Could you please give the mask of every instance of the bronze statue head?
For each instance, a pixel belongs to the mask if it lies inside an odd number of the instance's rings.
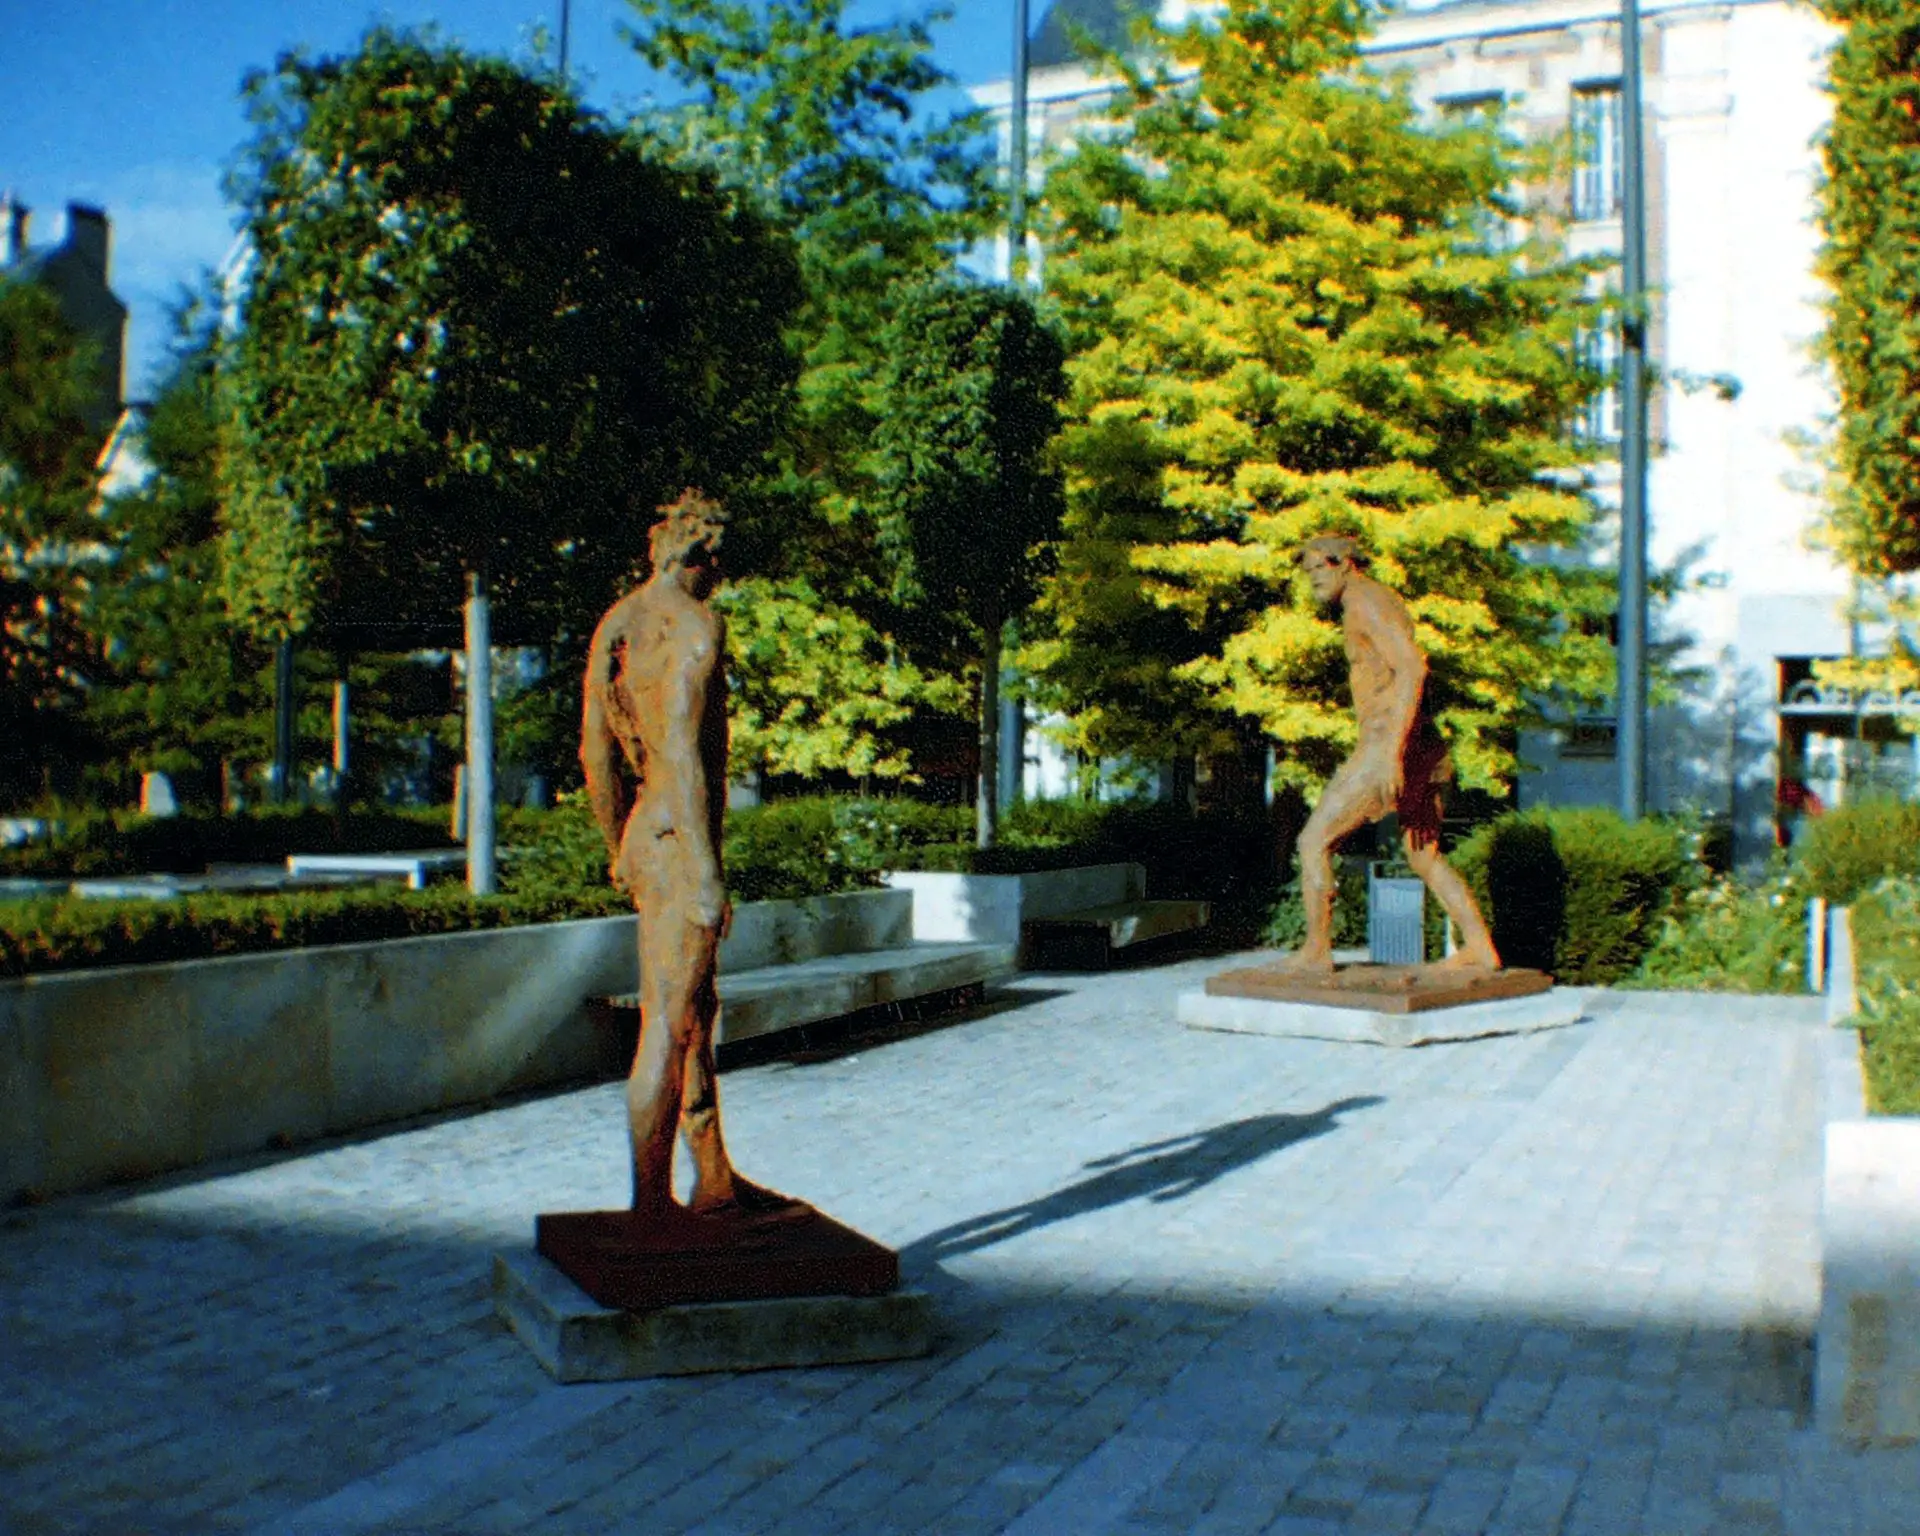
[[[1316,600],[1323,604],[1338,600],[1345,587],[1347,578],[1353,571],[1363,569],[1368,562],[1360,541],[1352,535],[1330,534],[1308,539],[1300,548],[1296,560],[1307,575]]]
[[[699,575],[709,589],[718,579],[718,551],[725,534],[727,517],[724,507],[690,487],[678,499],[659,508],[660,517],[650,529],[650,552],[652,567],[657,574],[680,570]]]

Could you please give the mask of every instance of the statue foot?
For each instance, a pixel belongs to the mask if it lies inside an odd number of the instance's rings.
[[[1326,979],[1335,976],[1335,966],[1331,954],[1322,954],[1301,950],[1288,955],[1273,964],[1271,970],[1281,975],[1311,979]]]
[[[733,1174],[725,1183],[710,1188],[696,1187],[689,1208],[697,1214],[716,1213],[734,1210],[749,1214],[773,1212],[794,1207],[804,1203]]]
[[[1498,955],[1489,948],[1468,947],[1457,950],[1452,954],[1438,961],[1430,962],[1430,968],[1450,972],[1493,972],[1502,968]]]

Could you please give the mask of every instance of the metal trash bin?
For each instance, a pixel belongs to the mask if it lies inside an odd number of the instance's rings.
[[[1369,865],[1368,904],[1368,944],[1370,960],[1375,964],[1416,965],[1425,961],[1424,929],[1426,886],[1418,877],[1381,875],[1382,864]]]

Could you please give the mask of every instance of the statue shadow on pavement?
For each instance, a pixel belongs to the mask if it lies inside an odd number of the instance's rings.
[[[1139,1146],[1085,1163],[1092,1175],[1037,1199],[958,1222],[911,1243],[901,1250],[901,1264],[930,1263],[976,1251],[1069,1219],[1139,1199],[1162,1203],[1183,1199],[1231,1172],[1248,1166],[1273,1153],[1336,1129],[1342,1115],[1386,1102],[1376,1095],[1345,1098],[1307,1114],[1269,1113],[1232,1121],[1201,1131]]]

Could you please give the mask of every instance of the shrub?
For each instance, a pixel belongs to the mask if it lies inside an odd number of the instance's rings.
[[[1920,1115],[1920,880],[1899,876],[1883,881],[1852,903],[1852,928],[1856,951],[1856,977],[1869,1106],[1875,1114]]]
[[[1693,856],[1697,833],[1684,824],[1652,819],[1630,824],[1611,811],[1589,808],[1549,808],[1508,815],[1473,832],[1449,857],[1476,895],[1505,964],[1545,969],[1564,984],[1607,984],[1632,973],[1654,942],[1661,924],[1701,877]]]
[[[1806,990],[1806,888],[1791,870],[1779,869],[1757,887],[1718,877],[1687,892],[1678,908],[1662,918],[1652,945],[1626,984],[1635,987],[1755,993],[1794,993]]]
[[[1793,858],[1809,890],[1836,905],[1848,904],[1888,875],[1920,876],[1920,806],[1889,799],[1867,799],[1844,804],[1810,820]]]
[[[358,810],[341,817],[324,808],[266,807],[230,817],[194,811],[170,817],[153,817],[130,811],[92,811],[60,815],[61,831],[50,841],[0,850],[0,876],[49,878],[146,873],[200,873],[213,863],[282,863],[289,854],[375,851],[452,845],[445,808]]]
[[[1353,858],[1336,859],[1336,895],[1333,943],[1338,947],[1364,946],[1368,940],[1368,860]],[[1266,947],[1296,949],[1305,941],[1305,913],[1298,876],[1289,881],[1271,905],[1259,941]]]

